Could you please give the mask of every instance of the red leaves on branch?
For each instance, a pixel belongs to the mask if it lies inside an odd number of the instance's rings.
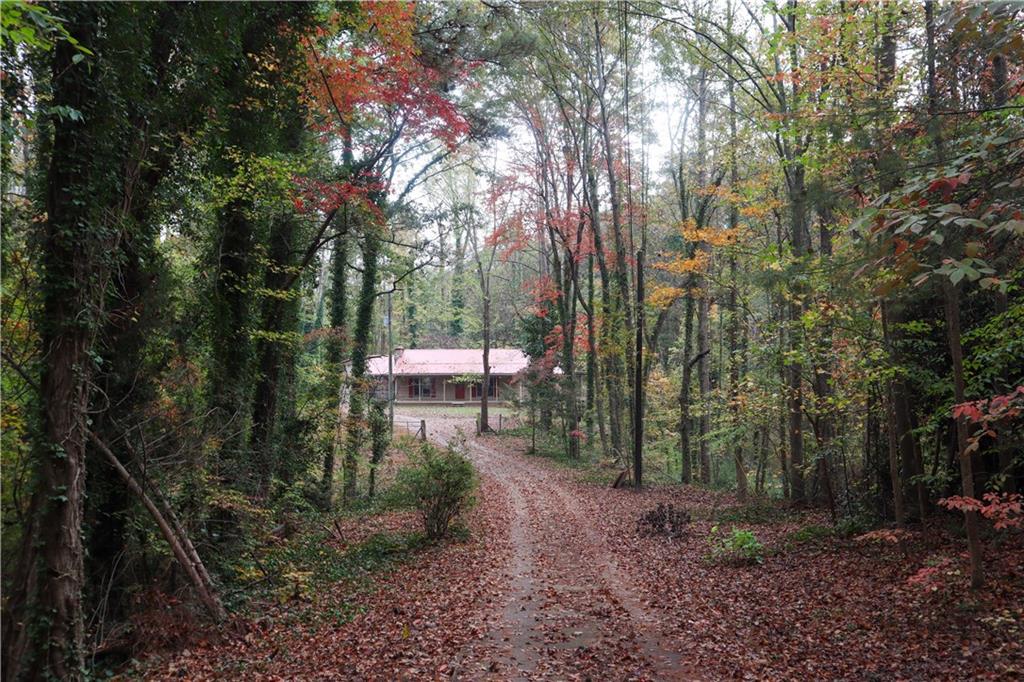
[[[547,317],[547,313],[548,304],[558,301],[559,293],[555,280],[549,275],[544,275],[534,280],[526,282],[524,287],[536,305],[535,315],[542,318]]]
[[[1024,497],[1016,493],[1001,493],[989,492],[984,495],[982,500],[961,496],[953,496],[940,500],[939,504],[949,509],[966,512],[976,512],[985,518],[992,521],[995,529],[1024,528],[1024,517],[1022,513]]]
[[[965,172],[958,175],[937,179],[930,183],[928,187],[928,192],[940,194],[944,202],[949,202],[953,194],[957,187],[967,184],[971,177],[971,172]]]
[[[384,189],[383,183],[374,176],[365,175],[363,180],[357,181],[324,182],[311,177],[298,177],[294,179],[298,194],[294,201],[296,210],[303,213],[314,211],[325,213],[338,208],[345,204],[355,205],[376,214],[380,213],[379,207],[369,198],[370,194]]]
[[[322,129],[342,135],[349,134],[357,123],[361,128],[397,131],[402,135],[430,134],[452,147],[469,132],[469,125],[453,101],[441,92],[448,84],[444,75],[421,60],[415,42],[416,20],[413,2],[364,2],[358,4],[355,16],[336,14],[329,23],[338,37],[321,30],[326,39],[326,49],[310,43],[308,61],[310,72],[308,86],[311,108],[323,117]],[[467,64],[458,75],[465,76],[469,68]]]
[[[986,436],[993,438],[998,436],[995,426],[1005,424],[1017,419],[1024,411],[1024,386],[1018,386],[1015,390],[1008,394],[997,396],[987,399],[962,403],[953,407],[953,419],[963,419],[980,427],[969,437],[969,441],[965,454],[973,453],[979,449],[981,439]]]

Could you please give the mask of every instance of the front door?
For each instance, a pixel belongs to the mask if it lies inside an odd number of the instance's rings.
[[[465,384],[460,383],[455,385],[455,400],[464,400],[466,391],[465,388]]]

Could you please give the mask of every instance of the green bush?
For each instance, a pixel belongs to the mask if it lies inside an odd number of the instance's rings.
[[[826,539],[834,537],[836,533],[832,527],[813,524],[802,527],[790,533],[787,537],[788,541],[794,544],[818,543]]]
[[[785,537],[785,549],[790,550],[805,545],[820,545],[832,538],[836,538],[836,529],[828,525],[818,525],[813,523],[810,525],[806,525],[793,531]]]
[[[841,518],[837,523],[835,532],[837,536],[845,538],[851,537],[865,533],[877,527],[881,524],[880,520],[866,514],[855,514],[857,515],[848,516]]]
[[[740,564],[762,564],[764,559],[764,546],[756,537],[753,531],[740,529],[733,526],[729,535],[719,533],[718,525],[712,527],[707,540],[709,545],[709,559],[714,562]]]
[[[448,535],[453,521],[472,506],[475,501],[473,494],[476,484],[476,477],[472,465],[461,453],[458,444],[442,449],[424,441],[412,458],[412,464],[399,471],[397,481],[398,494],[410,501],[421,512],[426,536],[429,540],[436,541]]]

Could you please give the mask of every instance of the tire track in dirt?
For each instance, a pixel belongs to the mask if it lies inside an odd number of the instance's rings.
[[[623,568],[616,563],[605,539],[579,504],[576,490],[571,490],[554,475],[516,453],[498,452],[488,437],[466,439],[468,454],[481,475],[497,484],[508,499],[511,511],[509,538],[512,549],[506,573],[507,595],[499,617],[495,619],[486,639],[469,645],[460,658],[457,679],[635,679],[686,680],[698,678],[667,645],[657,622],[631,588]],[[428,436],[442,445],[457,434],[457,428],[473,427],[470,419],[432,418]]]

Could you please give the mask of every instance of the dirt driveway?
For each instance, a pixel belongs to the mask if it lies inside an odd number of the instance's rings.
[[[456,663],[456,676],[465,679],[589,679],[596,673],[599,678],[692,679],[692,674],[658,631],[658,622],[629,587],[628,579],[578,500],[579,487],[571,490],[536,461],[519,453],[507,441],[493,436],[475,437],[473,417],[433,415],[427,417],[428,438],[442,445],[462,431],[466,438],[467,453],[483,478],[494,483],[508,509],[508,536],[511,549],[503,577],[507,589],[485,639],[467,644]],[[417,413],[405,411],[395,418],[418,419]],[[484,498],[483,504],[498,502]]]

